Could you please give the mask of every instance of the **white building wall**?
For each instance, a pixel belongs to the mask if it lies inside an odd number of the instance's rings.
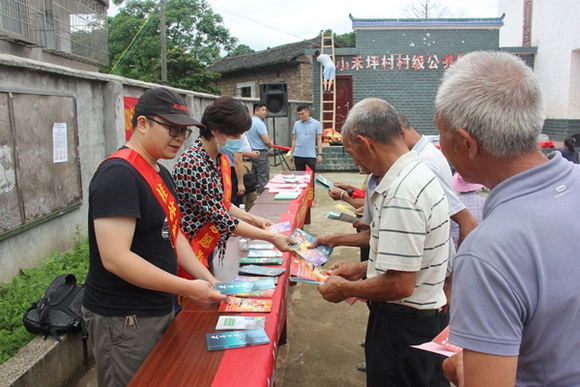
[[[532,46],[537,47],[537,54],[535,60],[535,71],[541,82],[545,98],[547,118],[558,119],[580,119],[580,59],[580,0],[533,0],[532,32]],[[523,0],[498,0],[499,13],[505,12],[506,16],[504,20],[505,25],[500,31],[500,47],[521,46],[523,29]]]

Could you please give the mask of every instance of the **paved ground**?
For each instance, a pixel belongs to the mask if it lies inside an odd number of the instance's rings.
[[[365,304],[358,302],[351,306],[345,303],[333,304],[324,301],[318,292],[315,285],[299,284],[290,288],[288,296],[288,337],[287,344],[279,348],[278,361],[276,371],[276,385],[286,387],[311,386],[366,386],[364,373],[356,370],[355,365],[364,359],[364,349],[357,344],[363,340],[368,312]],[[305,230],[315,236],[327,233],[355,232],[351,224],[325,218],[326,212],[332,209],[336,203],[327,195],[327,191],[317,184],[315,190],[315,204],[311,212],[311,224],[305,226]],[[322,172],[323,175],[333,181],[342,181],[358,186],[363,182],[365,176],[357,173]],[[340,246],[334,250],[328,265],[336,260],[343,259],[359,260],[359,249]],[[93,367],[74,387],[97,387],[94,368]],[[279,171],[281,167],[272,167],[272,175]]]

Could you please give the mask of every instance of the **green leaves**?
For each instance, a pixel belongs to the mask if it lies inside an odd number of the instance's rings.
[[[224,26],[222,17],[214,12],[204,0],[166,0],[165,5],[165,12],[168,84],[175,87],[216,94],[220,92],[213,83],[217,75],[207,72],[206,66],[220,58],[220,52],[235,50],[238,40],[230,35],[229,30]],[[161,84],[160,54],[160,12],[157,1],[143,0],[130,0],[125,2],[118,14],[109,19],[109,51],[111,67],[101,69],[108,72],[118,63],[114,70],[114,74]]]
[[[76,240],[74,249],[66,253],[58,253],[48,257],[44,264],[36,268],[22,269],[20,275],[16,276],[10,284],[0,284],[0,365],[17,353],[19,349],[23,347],[36,336],[25,330],[22,320],[25,310],[34,302],[41,298],[48,286],[57,275],[67,273],[73,273],[79,283],[84,283],[87,274],[89,261],[89,252],[88,241],[77,232]]]

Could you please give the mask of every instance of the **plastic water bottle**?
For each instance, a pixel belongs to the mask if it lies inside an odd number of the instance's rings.
[[[239,207],[239,209],[245,212],[246,211],[245,208],[245,204],[240,204]]]

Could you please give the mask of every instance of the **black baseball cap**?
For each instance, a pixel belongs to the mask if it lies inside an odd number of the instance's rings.
[[[167,88],[159,87],[158,88],[150,89],[143,93],[139,99],[135,107],[135,116],[146,115],[154,115],[162,118],[172,124],[180,126],[190,126],[205,127],[189,115],[189,111],[185,101],[179,94]]]

